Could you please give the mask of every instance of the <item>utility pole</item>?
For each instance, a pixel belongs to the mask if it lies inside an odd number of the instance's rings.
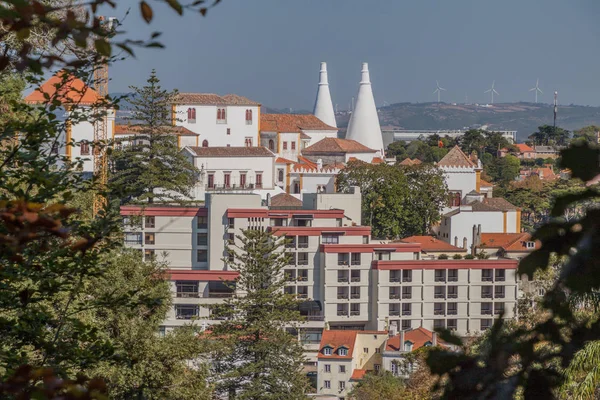
[[[554,123],[553,121],[554,130],[556,130],[556,126],[557,112],[558,108],[557,107],[557,97],[558,93],[556,90],[554,93]]]

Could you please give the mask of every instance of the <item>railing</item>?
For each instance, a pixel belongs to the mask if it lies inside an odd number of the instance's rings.
[[[360,282],[361,280],[361,278],[359,277],[352,277],[351,280],[351,282]]]
[[[492,315],[492,310],[490,309],[483,309],[482,311],[481,309],[481,314],[484,315]]]
[[[358,299],[360,298],[360,294],[353,293],[352,295],[351,293],[351,299]]]
[[[177,292],[176,295],[176,297],[181,298],[197,298],[201,297],[199,292]]]
[[[412,293],[403,293],[402,295],[402,299],[411,299],[412,297]]]
[[[448,309],[447,312],[448,315],[457,315],[457,310],[453,309],[455,310]]]
[[[407,282],[412,282],[412,277],[405,277],[407,278],[403,278],[402,282],[405,282],[409,283]]]
[[[308,248],[309,246],[309,244],[307,243],[300,243],[302,242],[298,243],[298,248]]]
[[[445,294],[443,293],[435,293],[434,296],[434,298],[443,299],[445,298]]]
[[[456,282],[458,281],[458,277],[454,277],[450,276],[447,280],[450,282]]]
[[[505,293],[495,293],[495,296],[493,297],[498,298],[505,298]]]
[[[504,312],[504,309],[495,309],[494,312],[494,314],[500,314]]]
[[[358,316],[360,315],[360,311],[350,311],[350,316]]]
[[[481,298],[492,298],[492,293],[482,293],[481,296]]]
[[[324,321],[324,316],[322,315],[310,315],[305,318],[309,321]]]
[[[338,265],[342,265],[345,266],[349,265],[348,261],[347,260],[345,261],[339,261],[338,259]]]
[[[496,276],[495,279],[496,282],[505,281],[505,277],[503,276]]]
[[[389,314],[391,316],[398,316],[400,315],[400,311],[399,310],[397,311],[390,311]]]
[[[348,315],[348,311],[346,310],[338,310],[337,312],[337,316],[346,316]]]
[[[233,297],[233,292],[209,292],[208,298],[228,298]]]
[[[359,260],[352,260],[351,263],[351,265],[360,265],[361,263],[361,261]]]
[[[297,279],[297,281],[308,281],[308,277],[306,276],[299,276]]]
[[[338,294],[337,297],[337,299],[348,299],[348,294]]]
[[[434,315],[443,315],[445,314],[444,310],[437,309],[439,310],[434,310]]]
[[[401,282],[401,278],[390,278],[390,282]]]
[[[349,278],[347,277],[339,278],[338,276],[338,282],[346,282],[346,284],[349,280]]]
[[[400,294],[390,294],[389,297],[391,299],[400,299]]]
[[[446,280],[446,278],[442,276],[440,277],[441,276],[436,276],[435,278],[435,282],[445,282]]]
[[[287,243],[285,244],[285,248],[294,248],[296,247],[295,242],[291,242],[293,243]]]
[[[492,277],[482,277],[481,281],[482,280],[484,282],[490,282],[492,281]]]
[[[458,293],[448,293],[448,296],[446,296],[450,299],[458,299]]]
[[[130,246],[133,245],[142,245],[142,240],[140,239],[138,240],[125,240],[125,244]]]
[[[297,265],[308,265],[308,260],[298,260],[297,263]]]
[[[178,315],[177,314],[176,319],[191,320],[193,318],[198,317],[198,315]]]
[[[409,310],[403,310],[402,313],[403,316],[409,316],[411,315],[411,311]]]

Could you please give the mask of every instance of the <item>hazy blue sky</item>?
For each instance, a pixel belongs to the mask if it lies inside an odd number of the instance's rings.
[[[469,102],[489,103],[489,96],[482,93],[496,80],[497,102],[526,100],[533,101],[533,93],[528,92],[538,77],[544,94],[539,101],[551,102],[553,90],[558,90],[560,103],[600,105],[600,3],[596,0],[328,0],[224,0],[204,18],[194,13],[181,18],[164,6],[157,6],[153,23],[148,28],[139,15],[137,0],[119,0],[120,5],[115,15],[121,17],[128,3],[135,6],[123,25],[129,37],[142,37],[155,29],[164,32],[162,39],[167,48],[138,50],[136,59],[127,60],[111,67],[111,92],[126,91],[128,85],[142,85],[152,68],[156,68],[165,87],[194,92],[235,93],[246,96],[267,106],[312,109],[317,85],[319,62],[327,60],[333,101],[343,110],[357,92],[361,62],[369,62],[376,103],[435,101],[435,80],[448,90],[441,99],[448,102],[464,102],[467,94]]]

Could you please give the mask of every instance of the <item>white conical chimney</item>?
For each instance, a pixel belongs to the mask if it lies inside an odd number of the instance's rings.
[[[383,157],[384,149],[382,135],[377,111],[372,91],[368,67],[368,63],[362,63],[362,76],[356,101],[349,123],[346,135],[346,139],[355,140],[369,148],[379,151]]]
[[[313,114],[323,122],[333,127],[337,127],[335,117],[332,101],[329,89],[326,62],[321,62],[320,75],[318,89]]]

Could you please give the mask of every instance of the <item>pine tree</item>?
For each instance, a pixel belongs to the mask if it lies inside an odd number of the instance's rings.
[[[240,245],[228,249],[233,258],[233,262],[227,261],[231,268],[240,274],[236,283],[239,294],[213,309],[211,319],[223,319],[222,323],[212,326],[208,339],[216,338],[211,357],[213,378],[217,393],[237,399],[304,399],[309,386],[307,378],[301,373],[304,359],[302,347],[296,337],[287,332],[285,328],[294,328],[301,318],[298,309],[299,301],[292,296],[282,292],[287,281],[282,269],[289,263],[289,255],[283,251],[285,239],[273,237],[270,233],[257,230],[247,230],[236,238]]]
[[[129,119],[138,123],[130,127],[131,131],[139,132],[134,139],[128,138],[122,140],[132,141],[132,145],[120,146],[121,143],[117,142],[111,158],[112,163],[111,189],[114,197],[120,198],[122,203],[133,201],[146,201],[151,204],[156,200],[174,201],[187,197],[194,183],[197,170],[179,150],[177,144],[177,137],[173,133],[170,106],[176,91],[170,92],[161,88],[159,80],[154,69],[145,87],[140,88],[131,86],[134,94],[130,101],[133,107],[133,113]]]

